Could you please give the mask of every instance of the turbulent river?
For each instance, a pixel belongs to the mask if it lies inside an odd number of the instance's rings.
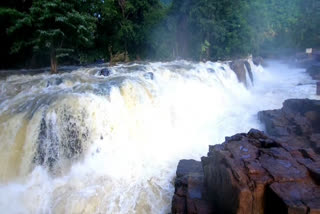
[[[169,213],[174,189],[173,182],[177,164],[180,159],[199,159],[207,153],[208,145],[222,143],[225,137],[240,132],[246,132],[251,128],[264,129],[256,117],[259,110],[280,108],[284,100],[290,98],[312,98],[316,91],[315,84],[303,69],[290,69],[285,65],[275,61],[269,63],[269,67],[265,68],[251,64],[254,80],[247,88],[243,84],[239,83],[235,74],[226,63],[219,62],[195,63],[184,61],[165,62],[119,65],[111,68],[111,75],[107,77],[98,75],[101,68],[94,67],[77,69],[71,72],[57,75],[46,74],[10,76],[0,82],[0,213]]]

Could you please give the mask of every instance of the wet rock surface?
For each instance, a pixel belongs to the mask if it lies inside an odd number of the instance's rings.
[[[211,204],[208,200],[207,191],[206,187],[204,184],[204,176],[201,162],[193,160],[181,160],[178,165],[176,174],[175,187],[175,193],[173,197],[172,206],[172,213],[198,213],[207,214],[214,213]]]
[[[235,73],[239,81],[239,82],[243,83],[247,88],[249,84],[249,83],[247,79],[247,74],[250,78],[250,80],[253,84],[253,76],[250,64],[245,60],[237,60],[230,62],[230,67]]]
[[[177,171],[177,176],[175,184],[176,190],[173,198],[172,213],[237,213],[241,214],[272,213],[320,213],[320,109],[320,101],[310,100],[287,100],[282,109],[278,110],[260,112],[259,117],[266,125],[266,133],[253,129],[249,132],[227,137],[223,144],[210,146],[208,156],[202,158],[201,162],[180,162]],[[205,204],[201,212],[187,209],[189,202],[186,195],[190,192],[200,192],[205,194],[198,194],[197,200],[201,200]],[[195,176],[195,173],[199,179],[203,175],[203,182],[198,185],[188,184],[188,179],[184,182],[183,191],[181,191],[182,178]]]
[[[296,147],[305,148],[311,148],[320,155],[320,100],[310,100],[306,99],[302,100],[296,99],[291,99],[284,102],[282,109],[277,110],[263,111],[258,114],[259,118],[265,125],[266,130],[267,134],[271,135],[284,142],[288,144],[292,148]]]

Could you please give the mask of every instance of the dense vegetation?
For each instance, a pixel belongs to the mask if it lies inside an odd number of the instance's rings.
[[[309,47],[320,47],[320,1],[316,0],[164,0],[22,0],[11,0],[0,4],[0,14],[1,68],[16,67],[17,65],[30,67],[48,65],[50,61],[54,72],[57,59],[61,63],[89,63],[97,61],[149,59],[154,60],[167,60],[179,58],[184,58],[196,60],[214,60],[245,56],[249,54],[270,55],[286,52],[292,52]]]

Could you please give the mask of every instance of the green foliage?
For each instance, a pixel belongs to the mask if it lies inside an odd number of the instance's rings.
[[[44,0],[34,0],[29,12],[30,13],[23,13],[18,21],[12,26],[8,30],[9,35],[20,34],[26,28],[33,32],[31,36],[27,38],[22,38],[14,42],[11,51],[12,53],[19,52],[23,46],[32,46],[35,51],[55,50],[57,53],[57,57],[66,57],[75,52],[75,50],[79,51],[83,48],[87,47],[92,43],[94,38],[95,24],[96,19],[88,14],[80,11],[82,10],[77,10],[77,1],[72,1],[52,0],[48,1]]]
[[[122,8],[119,0],[105,0],[102,8],[101,18],[99,24],[99,30],[97,31],[103,32],[103,38],[100,42],[104,48],[112,46],[112,53],[129,52],[133,59],[137,56],[145,56],[148,49],[152,47],[152,45],[148,39],[148,35],[152,30],[161,20],[163,16],[163,5],[157,0],[122,0],[124,4]]]
[[[177,55],[182,57],[198,59],[203,55],[203,41],[207,41],[211,45],[205,48],[206,56],[207,59],[220,59],[240,55],[244,55],[249,53],[250,49],[247,45],[251,35],[250,34],[247,21],[244,16],[248,6],[247,1],[243,0],[215,0],[185,0],[187,1],[174,0],[172,4],[172,8],[178,28],[177,31]]]
[[[298,16],[298,20],[296,24],[296,30],[294,33],[296,44],[300,47],[315,47],[320,48],[320,30],[319,26],[320,22],[320,1],[318,0],[305,0],[299,2],[300,10],[300,16]]]
[[[132,60],[137,59],[169,60],[179,58],[198,60],[214,60],[241,57],[250,54],[269,55],[284,50],[291,52],[309,47],[320,47],[320,0],[80,0],[27,0],[23,1],[13,0],[4,3],[0,10],[0,38],[5,51],[0,54],[5,59],[14,59],[18,56],[22,56],[22,60],[30,60],[27,56],[32,55],[31,50],[47,57],[52,49],[58,58],[63,58],[68,62],[72,63],[76,62],[87,63],[109,58],[117,54],[124,54]]]

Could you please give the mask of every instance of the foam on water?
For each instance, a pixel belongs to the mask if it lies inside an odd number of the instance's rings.
[[[257,112],[261,110],[279,108],[284,100],[290,98],[320,98],[315,95],[315,84],[303,69],[290,69],[285,65],[278,62],[269,62],[270,66],[265,69],[255,66],[251,63],[255,84],[250,84],[248,89],[238,81],[234,73],[226,63],[193,63],[185,61],[120,65],[111,68],[112,74],[108,77],[102,77],[98,75],[99,68],[80,69],[73,72],[56,75],[12,76],[0,82],[0,210],[6,213],[169,213],[171,198],[174,190],[173,181],[177,164],[180,159],[199,158],[207,154],[208,145],[224,142],[224,137],[240,132],[246,132],[251,128],[263,129],[257,118]]]

